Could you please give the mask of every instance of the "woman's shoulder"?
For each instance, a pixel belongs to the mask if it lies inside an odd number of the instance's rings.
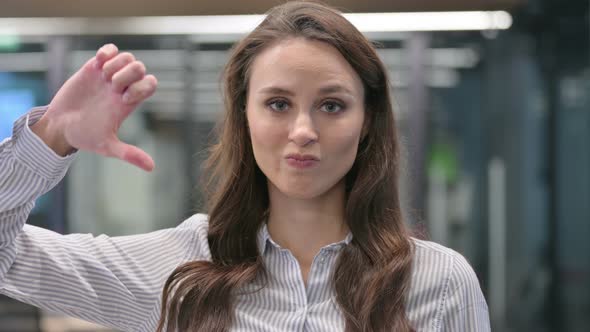
[[[206,214],[201,213],[197,213],[184,220],[181,224],[176,227],[179,229],[190,229],[200,231],[204,230],[205,231],[207,230],[208,226],[208,215]]]
[[[476,285],[479,287],[479,282],[474,270],[466,258],[461,253],[437,243],[429,241],[412,238],[415,247],[413,266],[413,280],[421,280],[430,287],[453,288],[461,286]]]
[[[191,216],[178,225],[174,230],[175,232],[179,232],[184,234],[189,233],[190,238],[192,239],[190,244],[188,245],[189,249],[188,260],[199,259],[210,259],[211,255],[207,237],[208,229],[208,215],[200,213]]]
[[[460,253],[448,247],[442,245],[438,243],[413,237],[410,237],[414,245],[416,250],[415,254],[419,256],[428,256],[426,257],[435,256],[439,258],[452,259],[464,257]]]
[[[419,330],[429,330],[433,326],[443,326],[447,327],[461,325],[478,326],[483,331],[489,331],[489,321],[488,308],[477,277],[473,269],[466,258],[459,252],[434,242],[412,238],[415,248],[415,252],[413,264],[411,285],[407,303],[409,316]],[[466,327],[460,330],[473,330]]]
[[[433,242],[413,239],[415,250],[411,284],[408,296],[408,315],[419,330],[429,330],[433,326],[443,326],[442,330],[456,330],[459,325],[462,331],[490,331],[488,307],[475,272],[465,257],[458,252],[454,250]]]

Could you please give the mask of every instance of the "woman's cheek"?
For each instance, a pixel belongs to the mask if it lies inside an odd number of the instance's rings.
[[[334,150],[338,157],[341,166],[346,169],[346,171],[352,167],[358,151],[358,145],[360,133],[360,130],[358,135],[354,130],[351,134],[347,135],[342,135],[338,137],[337,142],[338,140],[338,148]]]
[[[277,165],[281,159],[281,152],[282,154],[281,146],[282,142],[280,130],[277,126],[270,125],[262,122],[252,123],[250,132],[253,150],[256,161],[258,165],[267,176],[271,176],[268,172],[277,171],[280,165]]]

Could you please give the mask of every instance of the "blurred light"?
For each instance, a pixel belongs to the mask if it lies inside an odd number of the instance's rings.
[[[13,34],[0,34],[0,51],[17,51],[20,45],[20,41],[19,37]]]
[[[512,18],[507,12],[501,11],[483,12],[485,11],[473,11],[471,12],[432,12],[410,13],[374,13],[348,14],[344,15],[361,31],[366,32],[393,31],[442,31],[465,30],[485,30],[508,29],[512,23]]]
[[[452,88],[459,84],[460,80],[460,76],[458,72],[451,68],[429,68],[426,72],[425,79],[425,83],[428,87],[437,88]],[[411,75],[408,69],[397,68],[399,69],[391,70],[388,73],[393,87],[398,88],[408,88],[411,84]]]
[[[489,274],[489,305],[492,321],[499,322],[505,322],[507,301],[506,274],[507,255],[506,250],[507,245],[506,240],[507,235],[506,224],[506,166],[504,161],[497,157],[493,157],[488,164],[488,228],[489,264],[488,268]]]
[[[477,65],[480,59],[479,55],[474,49],[468,48],[431,48],[426,50],[426,65],[436,67],[459,68],[472,68]],[[378,53],[381,57],[383,61],[387,66],[400,67],[408,66],[411,61],[408,51],[403,49],[387,48],[389,49],[379,49]]]
[[[479,62],[479,56],[476,51],[470,48],[435,48],[428,50],[427,58],[429,59],[430,65],[443,67],[464,68],[472,68]]]
[[[174,34],[244,34],[250,32],[264,19],[265,15],[222,15],[218,16],[180,16],[108,18],[0,18],[0,35],[6,34],[31,35],[124,35],[147,34],[151,35]],[[352,13],[343,15],[361,31],[366,33],[377,32],[477,30],[485,30],[508,29],[512,23],[512,17],[506,11],[473,11],[469,12],[431,12],[409,13]]]

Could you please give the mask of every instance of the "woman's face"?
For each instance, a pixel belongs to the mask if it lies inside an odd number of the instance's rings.
[[[354,163],[364,121],[364,89],[360,79],[352,67],[336,49],[326,43],[298,38],[283,41],[261,52],[255,59],[251,67],[246,111],[254,156],[259,167],[268,179],[270,192],[277,190],[290,197],[302,199],[314,198],[325,194],[337,185],[344,191],[344,177]]]

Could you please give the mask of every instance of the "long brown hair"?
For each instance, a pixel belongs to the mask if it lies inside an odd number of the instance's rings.
[[[176,269],[168,279],[163,290],[162,311],[158,331],[228,331],[233,321],[233,299],[240,288],[266,273],[256,239],[258,232],[265,221],[269,204],[266,179],[255,162],[248,130],[245,111],[250,69],[254,59],[261,51],[287,38],[300,37],[324,42],[336,48],[350,64],[361,78],[365,90],[366,136],[361,140],[355,162],[346,177],[346,221],[353,235],[352,242],[343,249],[334,267],[332,285],[339,306],[346,320],[346,331],[413,331],[404,309],[410,284],[413,250],[409,232],[403,222],[398,193],[398,143],[386,70],[370,42],[336,10],[319,3],[292,1],[271,9],[262,23],[235,46],[224,72],[224,99],[226,111],[218,129],[219,141],[212,148],[206,167],[208,176],[207,191],[209,220],[208,239],[213,261],[195,261],[184,264]]]

